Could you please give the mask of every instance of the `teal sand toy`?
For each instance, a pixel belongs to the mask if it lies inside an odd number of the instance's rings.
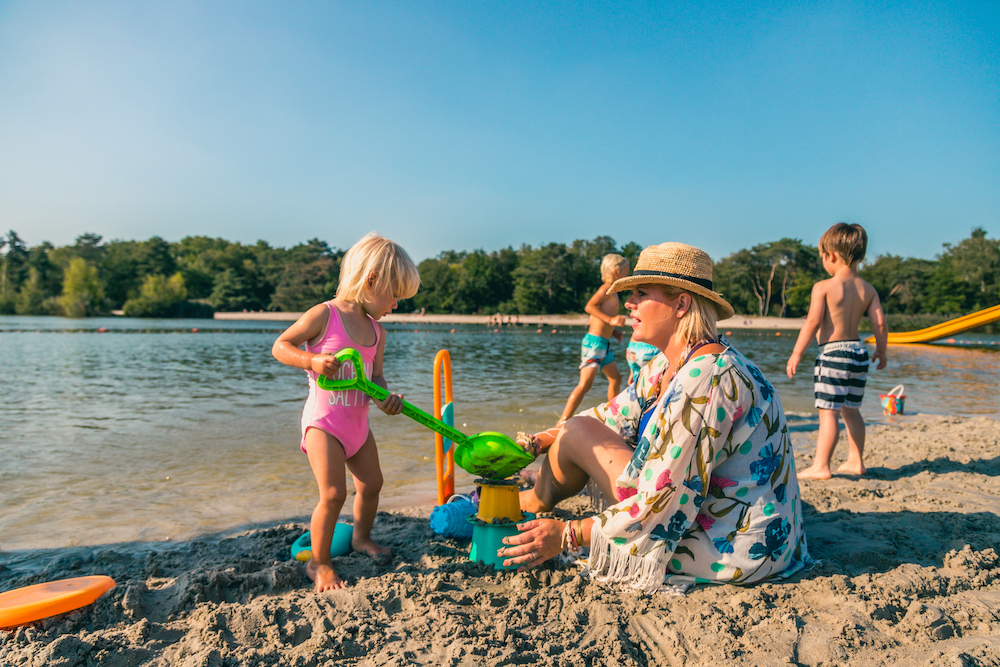
[[[353,534],[353,526],[343,523],[337,523],[331,542],[331,557],[338,557],[346,555],[352,551],[351,543]],[[295,540],[290,550],[292,559],[306,562],[312,558],[311,543],[311,533],[308,531]]]
[[[424,426],[439,433],[454,443],[454,460],[457,465],[471,474],[491,479],[503,479],[521,470],[533,461],[533,457],[508,436],[497,432],[485,432],[468,436],[403,400],[403,414]],[[332,380],[322,375],[318,377],[317,384],[321,389],[333,391],[355,389],[380,401],[385,400],[389,394],[387,390],[369,381],[364,374],[364,365],[359,352],[352,348],[344,348],[333,355],[343,363],[352,363],[355,373],[354,379]]]
[[[497,555],[498,550],[505,547],[503,538],[515,535],[520,532],[517,527],[518,522],[508,521],[486,522],[473,515],[466,520],[473,526],[472,540],[469,557],[470,561],[486,563],[493,566],[497,570],[514,570],[519,568],[522,564],[514,564],[504,567],[503,563],[509,556],[502,557]],[[525,512],[521,521],[529,521],[534,519],[536,515]]]

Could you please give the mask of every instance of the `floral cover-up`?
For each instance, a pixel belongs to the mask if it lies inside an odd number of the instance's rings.
[[[663,586],[684,587],[694,583],[752,583],[774,575],[787,576],[811,563],[803,530],[801,500],[785,415],[772,385],[750,361],[729,346],[720,354],[703,354],[688,361],[670,382],[664,396],[655,395],[668,362],[662,353],[645,367],[636,381],[611,401],[581,414],[599,419],[636,448],[632,459],[616,482],[619,502],[597,516],[591,536],[590,573],[600,581],[623,583],[652,594]],[[636,433],[642,412],[651,401],[658,401],[643,433]]]

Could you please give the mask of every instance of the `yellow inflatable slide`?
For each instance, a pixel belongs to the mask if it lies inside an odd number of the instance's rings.
[[[995,322],[1000,321],[1000,304],[965,316],[944,322],[924,329],[907,332],[889,332],[887,342],[891,344],[918,343],[933,341],[950,336],[981,326]],[[869,337],[866,342],[874,342],[874,337]]]

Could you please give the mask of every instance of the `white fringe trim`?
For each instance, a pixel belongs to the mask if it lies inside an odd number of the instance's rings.
[[[591,578],[606,583],[617,583],[651,595],[657,592],[663,586],[667,568],[667,562],[661,562],[654,557],[645,557],[632,556],[629,552],[631,547],[627,545],[616,545],[601,529],[595,521],[590,536],[591,549],[589,562]]]

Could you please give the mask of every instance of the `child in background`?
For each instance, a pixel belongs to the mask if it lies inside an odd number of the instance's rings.
[[[847,430],[849,448],[847,460],[837,471],[862,476],[867,472],[863,462],[865,439],[865,423],[859,411],[863,397],[869,363],[868,351],[859,339],[859,322],[866,312],[872,325],[876,343],[874,355],[879,370],[886,367],[887,324],[876,290],[857,273],[857,265],[865,258],[868,237],[861,225],[838,223],[824,233],[818,245],[823,266],[831,278],[816,283],[812,290],[809,311],[786,367],[788,378],[793,377],[804,352],[815,334],[820,350],[815,363],[814,376],[815,404],[819,411],[819,427],[816,456],[811,466],[797,472],[799,479],[827,479],[831,477],[830,462],[839,437],[838,413],[844,420]]]
[[[402,247],[371,232],[354,245],[343,258],[335,299],[314,306],[277,338],[271,354],[283,364],[307,370],[310,392],[302,415],[300,448],[306,453],[319,488],[319,501],[313,512],[310,525],[312,557],[307,566],[307,575],[314,581],[317,593],[345,586],[333,568],[330,552],[334,529],[347,495],[345,467],[351,472],[356,492],[353,508],[352,548],[383,562],[391,556],[391,551],[373,541],[371,535],[383,481],[376,443],[368,424],[369,397],[358,390],[326,391],[316,385],[319,374],[335,380],[354,378],[353,364],[342,365],[332,354],[347,346],[358,350],[364,362],[364,371],[371,381],[385,389],[383,370],[386,329],[377,321],[397,307],[399,299],[413,297],[419,286],[419,272]],[[402,411],[402,395],[390,394],[384,402],[374,401],[389,416]]]
[[[580,380],[570,395],[558,423],[562,423],[575,414],[583,398],[591,387],[598,371],[602,371],[609,381],[608,401],[620,392],[621,376],[614,362],[614,355],[610,348],[610,337],[614,336],[620,343],[623,334],[614,327],[625,325],[626,319],[624,315],[618,315],[619,299],[617,293],[607,294],[613,281],[628,275],[630,268],[628,260],[619,254],[607,254],[602,260],[600,269],[602,284],[590,299],[584,309],[590,315],[588,332],[584,337],[581,344]]]
[[[629,367],[629,373],[628,384],[630,385],[634,383],[643,367],[659,354],[660,350],[654,346],[647,343],[630,340],[626,349],[626,362]]]

